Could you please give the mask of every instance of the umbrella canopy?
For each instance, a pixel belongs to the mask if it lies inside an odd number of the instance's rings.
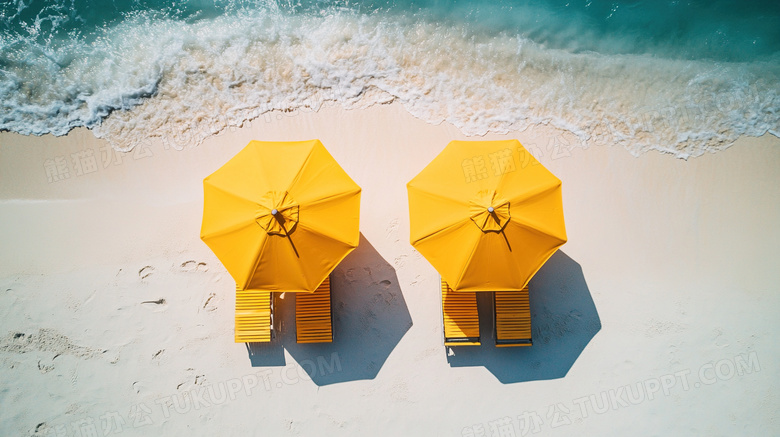
[[[438,271],[446,282],[456,291],[505,291],[522,289],[545,262],[566,241],[561,192],[561,181],[540,164],[517,140],[501,141],[452,141],[435,159],[407,184],[410,214],[411,243]]]
[[[358,246],[360,189],[331,156],[319,140],[297,142],[267,142],[253,141],[214,173],[204,179],[204,208],[201,232],[201,238],[222,262],[241,290],[313,292],[346,255]]]

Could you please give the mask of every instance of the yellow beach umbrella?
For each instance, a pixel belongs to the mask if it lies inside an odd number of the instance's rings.
[[[517,140],[501,141],[453,141],[407,185],[410,211],[411,243],[437,270],[454,291],[505,291],[522,289],[545,262],[566,241],[561,192],[561,181],[540,164]]]
[[[331,156],[319,140],[296,142],[267,142],[253,141],[214,173],[204,179],[204,208],[201,232],[201,238],[213,251],[234,279],[239,290],[313,292],[346,255],[358,246],[360,189]]]

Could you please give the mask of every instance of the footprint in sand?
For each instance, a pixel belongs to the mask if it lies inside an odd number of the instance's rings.
[[[160,298],[156,300],[152,300],[142,301],[141,304],[143,307],[147,308],[151,311],[156,313],[158,312],[162,312],[166,311],[168,306],[165,298]]]
[[[215,296],[216,298],[216,293],[210,293],[208,297],[206,299],[202,307],[205,310],[211,312],[211,311],[215,311],[217,308],[216,301]]]
[[[403,267],[406,263],[406,261],[408,257],[407,255],[399,255],[394,259],[393,263],[396,269],[399,269]]]
[[[400,240],[398,233],[399,221],[396,217],[390,221],[388,226],[386,229],[386,239],[391,240],[394,242],[399,242]]]
[[[131,386],[133,390],[136,394],[143,394],[147,392],[148,390],[147,384],[144,383],[140,381],[134,381]]]
[[[155,269],[154,267],[148,265],[141,268],[138,272],[138,274],[141,280],[143,280],[150,276],[150,275],[154,273]]]
[[[196,375],[193,382],[189,377],[184,381],[183,381],[177,385],[176,390],[182,390],[182,386],[183,387],[188,390],[190,388],[194,386],[199,386],[204,384],[205,380],[205,375]],[[190,370],[192,369],[187,369]]]
[[[48,426],[46,422],[40,422],[34,429],[32,435],[51,435],[54,430],[54,429],[49,426]]]
[[[166,301],[164,298],[161,298],[156,300],[150,301],[146,301],[140,302],[143,304],[148,304],[163,305],[167,302]]]
[[[54,365],[53,363],[49,364],[43,363],[41,359],[38,362],[38,368],[41,373],[44,374],[54,370]]]
[[[162,312],[166,311],[168,306],[165,298],[160,298],[156,300],[141,301],[141,305],[146,308],[147,308],[151,311],[156,313],[158,312]]]
[[[205,262],[198,262],[194,260],[189,260],[184,262],[180,264],[181,271],[186,272],[208,272],[208,267]]]

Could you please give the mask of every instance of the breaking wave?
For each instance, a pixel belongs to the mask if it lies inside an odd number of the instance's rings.
[[[684,158],[726,148],[740,135],[780,134],[780,30],[780,11],[759,11],[739,19],[726,17],[696,26],[656,29],[663,10],[632,1],[625,9],[589,2],[569,10],[554,2],[471,2],[466,10],[456,2],[285,2],[270,1],[186,2],[164,7],[140,0],[114,1],[112,10],[95,12],[79,0],[21,1],[3,6],[0,21],[0,129],[33,135],[63,135],[76,126],[85,126],[117,148],[125,150],[150,137],[203,139],[228,127],[239,126],[271,111],[315,110],[330,102],[351,109],[395,101],[416,117],[430,123],[450,122],[468,135],[509,132],[543,124],[570,131],[586,145],[595,141],[621,145],[635,154],[655,149]],[[692,10],[678,16],[681,24]],[[674,3],[655,2],[668,9]]]

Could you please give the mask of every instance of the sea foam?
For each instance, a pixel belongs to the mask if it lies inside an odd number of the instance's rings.
[[[126,150],[153,136],[196,144],[205,136],[250,121],[271,111],[316,110],[329,102],[351,109],[396,101],[417,118],[430,123],[450,122],[467,135],[511,132],[544,123],[572,133],[583,144],[617,144],[637,154],[654,149],[684,158],[728,147],[738,136],[780,132],[780,57],[775,54],[738,62],[702,59],[679,59],[648,54],[605,53],[552,47],[511,32],[484,32],[466,24],[434,19],[419,14],[367,13],[334,6],[317,12],[290,12],[273,1],[197,19],[182,19],[152,12],[128,14],[115,23],[93,30],[88,39],[76,31],[42,40],[43,31],[3,35],[0,44],[3,64],[0,73],[0,128],[26,134],[65,134],[75,126],[86,126],[117,149]]]

